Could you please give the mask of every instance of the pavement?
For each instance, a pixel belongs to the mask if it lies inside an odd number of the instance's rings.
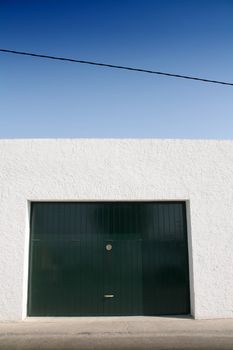
[[[133,349],[137,350],[152,349],[172,350],[181,349],[192,350],[196,349],[207,350],[224,350],[226,349],[233,350],[233,319],[203,320],[194,320],[190,318],[172,317],[97,317],[63,318],[29,318],[20,322],[6,322],[0,323],[0,349],[9,350],[19,350],[23,349],[28,350],[52,350],[83,350],[87,349],[96,350],[116,350],[118,349],[123,350]]]

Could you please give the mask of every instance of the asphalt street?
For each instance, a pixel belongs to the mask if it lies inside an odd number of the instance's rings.
[[[133,349],[137,350],[150,349],[181,349],[222,350],[229,349],[233,350],[233,319],[207,320],[194,320],[190,318],[162,317],[84,317],[79,318],[30,318],[20,322],[6,322],[0,323],[0,349],[8,350],[35,349],[71,350],[92,349],[98,350]]]

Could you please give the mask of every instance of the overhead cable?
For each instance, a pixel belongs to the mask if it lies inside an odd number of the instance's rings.
[[[190,76],[178,74],[159,71],[150,70],[146,69],[127,66],[115,65],[113,64],[103,63],[92,61],[82,60],[70,58],[61,57],[27,52],[18,51],[6,49],[0,49],[0,52],[7,53],[29,56],[37,58],[42,58],[55,60],[71,62],[75,63],[86,64],[90,65],[110,68],[117,69],[146,73],[165,76],[185,79],[194,80],[202,82],[218,84],[224,85],[233,86],[233,83],[229,82],[222,81],[202,78],[193,76]]]

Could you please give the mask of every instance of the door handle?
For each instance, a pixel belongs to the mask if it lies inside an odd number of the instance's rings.
[[[115,296],[112,294],[105,294],[104,297],[107,298],[113,298]]]

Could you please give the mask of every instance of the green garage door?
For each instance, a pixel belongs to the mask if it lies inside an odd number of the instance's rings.
[[[190,309],[189,302],[189,289],[188,258],[185,204],[181,202],[69,202],[64,203],[44,202],[31,204],[31,225],[28,314],[32,316],[58,316],[131,315],[157,315],[188,314]]]

